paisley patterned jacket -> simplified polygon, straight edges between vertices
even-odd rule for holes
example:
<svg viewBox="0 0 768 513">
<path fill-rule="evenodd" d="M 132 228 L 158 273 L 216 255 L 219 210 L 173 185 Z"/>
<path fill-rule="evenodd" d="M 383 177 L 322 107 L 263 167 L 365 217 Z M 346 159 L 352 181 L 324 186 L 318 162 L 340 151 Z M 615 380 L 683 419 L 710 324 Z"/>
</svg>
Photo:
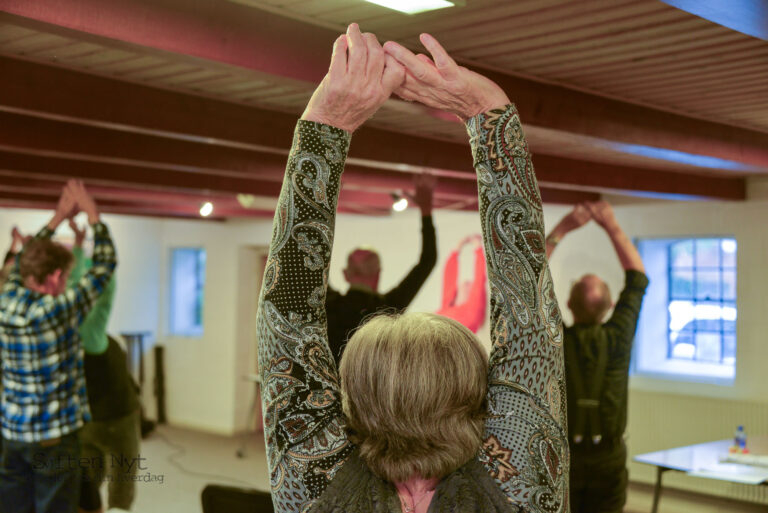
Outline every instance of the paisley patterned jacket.
<svg viewBox="0 0 768 513">
<path fill-rule="evenodd" d="M 487 423 L 484 443 L 477 456 L 480 462 L 510 502 L 523 512 L 568 512 L 568 447 L 566 434 L 562 323 L 546 258 L 542 206 L 538 186 L 516 107 L 510 105 L 475 116 L 467 122 L 478 181 L 480 210 L 491 295 L 492 350 L 490 356 Z M 259 358 L 268 460 L 275 512 L 308 512 L 355 450 L 345 435 L 337 370 L 327 343 L 325 301 L 340 181 L 351 134 L 331 126 L 299 120 L 276 213 L 258 315 Z"/>
</svg>

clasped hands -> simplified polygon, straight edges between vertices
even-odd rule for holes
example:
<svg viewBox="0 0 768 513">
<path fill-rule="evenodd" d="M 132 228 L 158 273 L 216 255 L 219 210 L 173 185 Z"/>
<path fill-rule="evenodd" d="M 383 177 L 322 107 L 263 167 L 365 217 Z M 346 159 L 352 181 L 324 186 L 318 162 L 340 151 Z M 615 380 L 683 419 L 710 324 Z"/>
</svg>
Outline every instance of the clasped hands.
<svg viewBox="0 0 768 513">
<path fill-rule="evenodd" d="M 63 190 L 55 211 L 53 218 L 49 224 L 49 228 L 54 229 L 62 222 L 66 219 L 72 219 L 79 212 L 85 212 L 88 217 L 89 224 L 94 224 L 98 222 L 100 217 L 97 206 L 91 195 L 87 191 L 82 181 L 73 179 L 68 181 Z"/>
<path fill-rule="evenodd" d="M 509 104 L 509 99 L 502 89 L 492 81 L 457 64 L 434 37 L 423 33 L 419 39 L 430 53 L 431 58 L 423 54 L 415 55 L 403 46 L 391 41 L 381 45 L 373 33 L 361 33 L 357 24 L 351 24 L 346 33 L 335 41 L 329 70 L 310 100 L 302 119 L 326 124 L 352 132 L 369 119 L 393 93 L 408 101 L 417 101 L 427 106 L 455 114 L 464 121 L 482 112 Z"/>
</svg>

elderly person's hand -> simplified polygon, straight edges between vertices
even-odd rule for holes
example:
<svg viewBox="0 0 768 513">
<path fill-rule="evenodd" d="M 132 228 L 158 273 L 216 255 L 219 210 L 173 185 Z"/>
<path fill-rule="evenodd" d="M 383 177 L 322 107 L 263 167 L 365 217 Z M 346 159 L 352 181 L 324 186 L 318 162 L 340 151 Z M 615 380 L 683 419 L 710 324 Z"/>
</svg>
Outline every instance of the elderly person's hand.
<svg viewBox="0 0 768 513">
<path fill-rule="evenodd" d="M 376 112 L 382 103 L 388 99 L 394 90 L 402 84 L 405 73 L 404 68 L 391 56 L 385 54 L 375 35 L 369 33 L 361 34 L 357 24 L 351 24 L 348 28 L 346 35 L 340 36 L 335 43 L 329 71 L 314 93 L 301 119 L 323 123 L 352 132 Z"/>
<path fill-rule="evenodd" d="M 613 209 L 610 204 L 604 201 L 599 201 L 595 202 L 588 202 L 584 204 L 591 216 L 599 225 L 605 229 L 609 229 L 617 226 L 617 223 Z"/>
<path fill-rule="evenodd" d="M 464 121 L 478 114 L 494 108 L 501 107 L 509 103 L 509 99 L 502 89 L 491 80 L 456 64 L 435 38 L 428 34 L 421 34 L 420 40 L 432 55 L 432 59 L 422 54 L 416 56 L 411 51 L 392 41 L 385 43 L 384 48 L 385 52 L 393 57 L 406 68 L 406 76 L 402 86 L 394 91 L 397 95 L 406 100 L 419 102 L 430 107 L 454 113 Z"/>
<path fill-rule="evenodd" d="M 432 215 L 434 191 L 436 183 L 436 177 L 428 172 L 424 172 L 414 177 L 414 194 L 406 194 L 410 199 L 418 205 L 423 216 L 428 216 Z"/>
</svg>

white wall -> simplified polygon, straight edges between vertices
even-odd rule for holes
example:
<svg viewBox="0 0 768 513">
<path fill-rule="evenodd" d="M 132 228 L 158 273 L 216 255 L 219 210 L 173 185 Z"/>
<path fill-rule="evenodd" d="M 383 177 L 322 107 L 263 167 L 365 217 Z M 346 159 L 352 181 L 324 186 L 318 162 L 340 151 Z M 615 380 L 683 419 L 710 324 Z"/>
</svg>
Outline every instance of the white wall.
<svg viewBox="0 0 768 513">
<path fill-rule="evenodd" d="M 146 218 L 105 215 L 104 220 L 109 226 L 118 251 L 117 290 L 113 312 L 108 328 L 112 334 L 127 331 L 147 331 L 156 332 L 159 320 L 160 294 L 158 287 L 161 265 L 162 221 Z M 34 234 L 47 224 L 52 213 L 35 210 L 22 210 L 0 209 L 0 251 L 4 254 L 10 244 L 10 233 L 13 226 L 17 226 L 25 234 Z M 65 222 L 57 231 L 56 238 L 65 243 L 71 243 L 74 236 Z M 87 221 L 82 216 L 78 220 L 82 226 Z"/>
<path fill-rule="evenodd" d="M 228 434 L 242 428 L 243 401 L 242 360 L 253 361 L 252 352 L 237 346 L 237 311 L 239 254 L 242 248 L 265 246 L 271 234 L 270 220 L 228 222 L 174 221 L 107 216 L 119 250 L 118 292 L 110 329 L 114 332 L 128 330 L 151 330 L 167 348 L 166 367 L 167 407 L 170 423 Z M 764 318 L 768 309 L 768 274 L 763 264 L 768 253 L 768 232 L 763 221 L 768 218 L 768 202 L 757 200 L 744 203 L 659 202 L 616 206 L 617 218 L 631 237 L 702 235 L 734 235 L 738 242 L 738 359 L 734 386 L 674 382 L 640 377 L 631 378 L 629 438 L 633 453 L 729 436 L 739 407 L 768 406 L 768 373 L 764 371 L 768 356 Z M 388 218 L 373 218 L 339 215 L 330 279 L 332 287 L 346 289 L 341 272 L 347 253 L 357 245 L 368 244 L 380 250 L 383 266 L 381 289 L 395 285 L 419 257 L 420 221 L 414 210 Z M 203 337 L 195 339 L 166 337 L 167 266 L 171 247 L 204 246 L 209 253 Z M 550 264 L 566 321 L 571 318 L 564 304 L 571 283 L 585 273 L 596 272 L 608 282 L 615 296 L 623 285 L 623 274 L 605 234 L 594 223 L 563 239 Z M 434 311 L 439 307 L 442 281 L 441 268 L 446 255 L 466 236 L 481 231 L 477 214 L 466 212 L 437 212 L 435 218 L 438 235 L 439 264 L 412 305 L 413 310 Z M 0 234 L 8 233 L 15 222 L 25 231 L 33 231 L 47 222 L 48 214 L 32 211 L 0 210 Z M 547 227 L 551 229 L 568 208 L 547 205 L 544 210 Z M 652 479 L 651 468 L 632 465 L 633 478 Z M 667 415 L 675 422 L 666 424 L 664 416 L 650 419 L 649 412 L 688 412 L 688 416 Z M 698 418 L 692 406 L 707 403 L 707 418 Z M 487 325 L 478 335 L 488 343 Z"/>
</svg>

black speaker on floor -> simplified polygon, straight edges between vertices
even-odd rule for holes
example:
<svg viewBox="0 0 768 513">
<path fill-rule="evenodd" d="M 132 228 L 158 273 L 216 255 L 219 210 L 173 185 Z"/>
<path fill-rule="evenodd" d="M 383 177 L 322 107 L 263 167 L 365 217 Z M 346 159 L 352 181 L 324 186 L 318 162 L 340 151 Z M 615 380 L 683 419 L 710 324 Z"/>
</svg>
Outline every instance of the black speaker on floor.
<svg viewBox="0 0 768 513">
<path fill-rule="evenodd" d="M 232 487 L 216 485 L 207 485 L 202 493 L 202 501 L 203 513 L 274 513 L 272 501 L 270 493 L 253 489 Z"/>
</svg>

